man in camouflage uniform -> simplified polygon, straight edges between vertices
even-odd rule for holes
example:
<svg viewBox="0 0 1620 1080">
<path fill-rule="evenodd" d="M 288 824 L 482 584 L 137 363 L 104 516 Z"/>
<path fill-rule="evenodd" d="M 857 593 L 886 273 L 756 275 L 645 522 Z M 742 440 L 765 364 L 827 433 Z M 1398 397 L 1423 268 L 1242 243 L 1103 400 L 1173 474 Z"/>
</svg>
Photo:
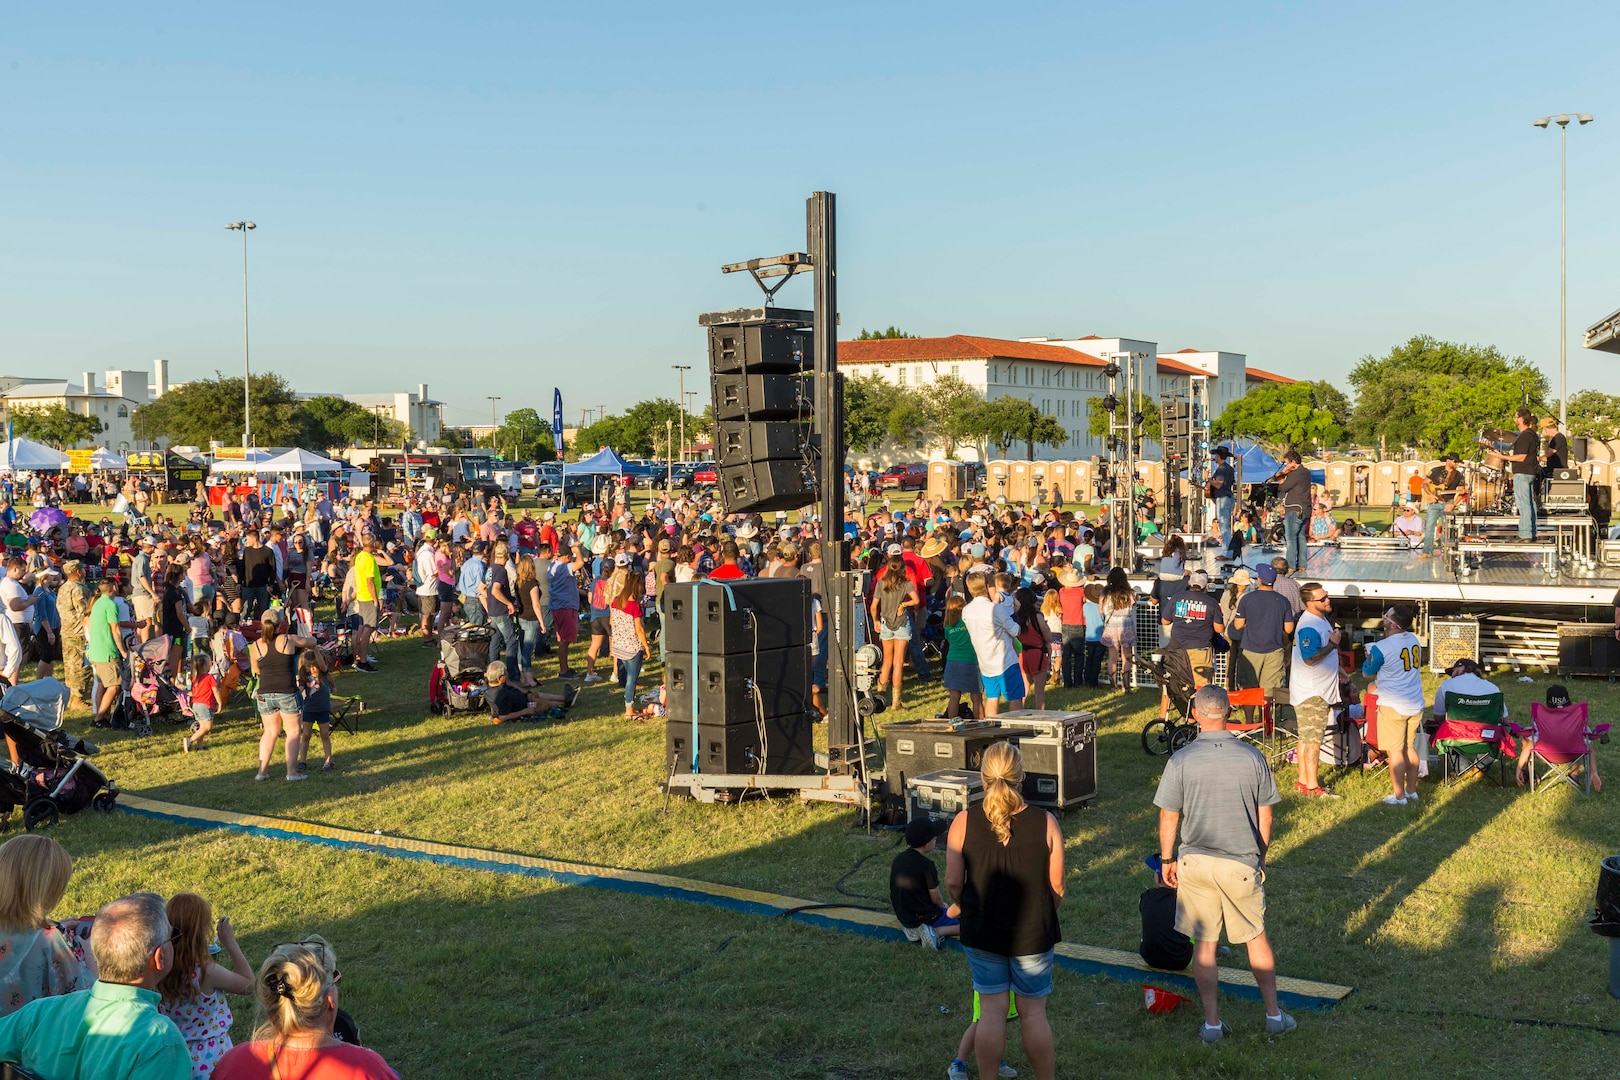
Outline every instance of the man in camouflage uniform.
<svg viewBox="0 0 1620 1080">
<path fill-rule="evenodd" d="M 79 560 L 71 559 L 62 564 L 65 580 L 58 590 L 56 600 L 61 623 L 60 632 L 64 669 L 63 680 L 73 692 L 78 704 L 91 706 L 91 672 L 85 661 L 86 635 L 86 621 L 92 601 L 92 594 L 85 584 L 83 565 Z"/>
</svg>

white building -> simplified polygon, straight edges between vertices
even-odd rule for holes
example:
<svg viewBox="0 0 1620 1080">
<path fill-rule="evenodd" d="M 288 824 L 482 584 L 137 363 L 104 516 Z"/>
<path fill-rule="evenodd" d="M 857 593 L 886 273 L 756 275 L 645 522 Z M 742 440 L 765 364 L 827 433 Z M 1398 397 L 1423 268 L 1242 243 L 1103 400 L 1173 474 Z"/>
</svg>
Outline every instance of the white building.
<svg viewBox="0 0 1620 1080">
<path fill-rule="evenodd" d="M 0 376 L 0 402 L 8 416 L 14 410 L 43 409 L 57 404 L 79 414 L 93 416 L 102 423 L 102 431 L 97 437 L 76 444 L 80 447 L 102 446 L 120 454 L 148 447 L 132 417 L 136 409 L 167 389 L 167 361 L 154 361 L 156 384 L 150 383 L 147 372 L 135 370 L 108 370 L 99 379 L 95 372 L 84 372 L 79 383 L 58 379 L 10 376 Z"/>
<path fill-rule="evenodd" d="M 443 432 L 442 413 L 443 403 L 429 398 L 427 384 L 419 384 L 417 392 L 405 392 L 370 394 L 343 394 L 338 396 L 372 411 L 379 411 L 382 416 L 404 424 L 409 428 L 411 440 L 430 443 L 439 439 Z"/>
<path fill-rule="evenodd" d="M 923 386 L 943 375 L 955 375 L 989 401 L 1007 395 L 1020 396 L 1057 420 L 1070 434 L 1062 446 L 1037 445 L 1034 452 L 1037 460 L 1074 459 L 1106 454 L 1105 439 L 1088 433 L 1088 401 L 1108 392 L 1108 379 L 1103 373 L 1109 354 L 1128 352 L 1144 354 L 1141 391 L 1153 402 L 1162 394 L 1184 389 L 1193 375 L 1209 376 L 1212 410 L 1215 415 L 1259 381 L 1293 381 L 1248 367 L 1243 354 L 1189 349 L 1161 358 L 1156 343 L 1144 340 L 1093 336 L 1072 339 L 1034 338 L 1013 340 L 957 335 L 941 338 L 905 338 L 839 342 L 839 364 L 851 376 L 875 374 L 896 385 Z M 868 467 L 916 459 L 920 454 L 937 460 L 945 455 L 943 445 L 895 446 L 891 443 L 861 462 Z M 958 448 L 958 457 L 976 457 L 972 448 Z M 1156 445 L 1143 448 L 1156 455 Z"/>
</svg>

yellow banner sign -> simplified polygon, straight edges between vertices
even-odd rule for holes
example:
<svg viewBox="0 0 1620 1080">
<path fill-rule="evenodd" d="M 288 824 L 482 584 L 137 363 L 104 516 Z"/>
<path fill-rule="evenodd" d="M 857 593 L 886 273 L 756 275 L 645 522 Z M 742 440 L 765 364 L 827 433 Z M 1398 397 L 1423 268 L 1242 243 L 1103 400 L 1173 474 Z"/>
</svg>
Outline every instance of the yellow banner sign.
<svg viewBox="0 0 1620 1080">
<path fill-rule="evenodd" d="M 75 473 L 86 473 L 92 470 L 92 461 L 95 450 L 91 449 L 74 449 L 66 451 L 69 471 Z"/>
</svg>

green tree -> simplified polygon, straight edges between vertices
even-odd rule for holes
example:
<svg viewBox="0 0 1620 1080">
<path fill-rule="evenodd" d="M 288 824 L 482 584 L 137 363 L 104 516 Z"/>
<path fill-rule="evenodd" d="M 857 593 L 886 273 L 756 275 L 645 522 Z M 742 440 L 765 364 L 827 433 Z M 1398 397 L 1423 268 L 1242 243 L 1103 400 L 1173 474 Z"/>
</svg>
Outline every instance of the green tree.
<svg viewBox="0 0 1620 1080">
<path fill-rule="evenodd" d="M 1251 438 L 1274 450 L 1315 445 L 1331 446 L 1343 439 L 1343 429 L 1330 408 L 1320 403 L 1330 399 L 1311 383 L 1298 382 L 1290 384 L 1267 383 L 1228 403 L 1211 427 L 1216 438 L 1240 437 Z"/>
<path fill-rule="evenodd" d="M 1482 427 L 1509 427 L 1512 411 L 1525 399 L 1534 408 L 1542 408 L 1548 395 L 1546 376 L 1522 357 L 1508 357 L 1495 347 L 1457 344 L 1422 335 L 1413 337 L 1381 357 L 1365 356 L 1349 374 L 1357 397 L 1349 421 L 1349 434 L 1360 443 L 1372 445 L 1382 437 L 1389 448 L 1413 447 L 1435 451 L 1466 446 Z M 1485 409 L 1502 410 L 1487 415 Z"/>
<path fill-rule="evenodd" d="M 10 411 L 14 436 L 28 438 L 51 445 L 59 450 L 65 450 L 92 439 L 104 430 L 102 422 L 94 416 L 73 412 L 60 402 L 40 407 L 15 406 Z"/>
<path fill-rule="evenodd" d="M 871 451 L 890 437 L 904 445 L 912 442 L 927 428 L 929 421 L 927 400 L 919 391 L 891 383 L 876 374 L 845 379 L 844 406 L 846 441 L 850 450 Z"/>
<path fill-rule="evenodd" d="M 681 425 L 680 409 L 672 399 L 657 398 L 638 402 L 622 415 L 609 415 L 579 430 L 574 443 L 580 454 L 588 457 L 603 447 L 610 447 L 624 457 L 647 457 L 653 455 L 655 445 L 661 449 L 673 432 L 677 438 Z M 711 410 L 701 414 L 690 413 L 684 418 L 687 441 L 712 433 Z"/>
<path fill-rule="evenodd" d="M 1570 395 L 1567 405 L 1568 434 L 1572 436 L 1583 436 L 1602 441 L 1620 438 L 1620 397 L 1595 390 L 1582 390 Z"/>
<path fill-rule="evenodd" d="M 138 408 L 134 416 L 142 424 L 147 438 L 163 438 L 172 443 L 205 446 L 214 439 L 225 445 L 239 445 L 243 431 L 243 380 L 216 374 L 216 378 L 189 382 Z M 305 434 L 306 416 L 296 396 L 280 374 L 268 373 L 253 375 L 251 383 L 251 405 L 254 441 L 260 446 L 293 445 Z"/>
<path fill-rule="evenodd" d="M 910 339 L 915 336 L 890 325 L 887 329 L 875 332 L 863 328 L 856 340 Z"/>
<path fill-rule="evenodd" d="M 329 394 L 304 400 L 299 407 L 305 425 L 300 445 L 329 449 L 354 445 L 398 447 L 407 435 L 405 424 L 357 403 Z M 257 424 L 257 410 L 255 406 L 255 420 Z"/>
<path fill-rule="evenodd" d="M 1107 437 L 1110 432 L 1110 413 L 1104 406 L 1102 395 L 1087 399 L 1087 432 L 1094 437 Z M 1145 438 L 1155 440 L 1159 439 L 1161 432 L 1159 409 L 1145 394 L 1138 393 L 1136 411 L 1142 414 L 1141 434 Z"/>
<path fill-rule="evenodd" d="M 1041 412 L 1029 401 L 1012 395 L 1006 395 L 973 407 L 967 424 L 974 438 L 996 446 L 1004 458 L 1014 442 L 1025 442 L 1027 457 L 1033 459 L 1035 443 L 1058 447 L 1068 440 L 1068 432 L 1052 417 Z"/>
<path fill-rule="evenodd" d="M 541 462 L 555 460 L 556 454 L 549 421 L 543 418 L 532 408 L 515 409 L 506 414 L 500 427 L 494 434 L 493 442 L 495 450 L 512 453 L 512 460 L 528 460 Z"/>
<path fill-rule="evenodd" d="M 976 441 L 971 420 L 974 409 L 983 402 L 982 396 L 957 375 L 941 375 L 928 385 L 925 394 L 926 430 L 940 440 L 944 447 L 946 458 L 955 458 L 959 444 Z"/>
</svg>

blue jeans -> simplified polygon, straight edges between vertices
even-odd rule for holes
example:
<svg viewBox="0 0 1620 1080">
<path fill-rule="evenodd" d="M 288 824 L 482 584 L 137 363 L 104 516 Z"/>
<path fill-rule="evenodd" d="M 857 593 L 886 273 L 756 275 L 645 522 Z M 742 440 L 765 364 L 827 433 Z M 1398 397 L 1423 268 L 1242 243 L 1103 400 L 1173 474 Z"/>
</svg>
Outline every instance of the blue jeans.
<svg viewBox="0 0 1620 1080">
<path fill-rule="evenodd" d="M 484 625 L 487 621 L 486 613 L 481 601 L 474 597 L 467 597 L 462 602 L 464 617 L 468 623 L 475 625 Z"/>
<path fill-rule="evenodd" d="M 1424 508 L 1424 520 L 1425 524 L 1422 550 L 1426 554 L 1433 555 L 1437 525 L 1446 517 L 1447 512 L 1443 503 L 1435 502 Z"/>
<path fill-rule="evenodd" d="M 909 617 L 911 636 L 907 646 L 909 656 L 913 667 L 919 677 L 924 680 L 932 680 L 931 668 L 923 652 L 920 632 L 917 626 L 918 612 L 926 609 L 916 608 L 911 608 Z"/>
<path fill-rule="evenodd" d="M 1285 512 L 1284 521 L 1284 532 L 1285 538 L 1284 555 L 1291 568 L 1297 569 L 1305 566 L 1307 555 L 1307 515 L 1295 509 L 1290 509 Z"/>
<path fill-rule="evenodd" d="M 244 621 L 254 621 L 270 606 L 270 596 L 268 588 L 258 587 L 243 587 L 242 592 L 242 617 Z"/>
<path fill-rule="evenodd" d="M 1235 499 L 1231 496 L 1218 496 L 1213 500 L 1217 519 L 1221 526 L 1221 537 L 1225 540 L 1229 540 L 1231 533 Z"/>
<path fill-rule="evenodd" d="M 488 655 L 490 663 L 500 660 L 504 661 L 510 671 L 518 668 L 520 643 L 513 615 L 503 613 L 490 617 L 488 623 L 492 630 Z"/>
<path fill-rule="evenodd" d="M 537 620 L 520 619 L 517 620 L 521 636 L 519 648 L 519 670 L 528 674 L 532 669 L 532 662 L 536 648 L 541 639 L 541 623 Z"/>
<path fill-rule="evenodd" d="M 620 659 L 618 662 L 624 675 L 624 702 L 627 707 L 633 707 L 636 699 L 636 686 L 645 658 L 644 654 L 638 651 L 634 656 L 628 659 Z"/>
<path fill-rule="evenodd" d="M 821 690 L 826 690 L 828 685 L 828 665 L 829 629 L 830 623 L 824 622 L 823 628 L 816 636 L 817 650 L 816 654 L 812 659 L 812 668 L 811 681 L 814 688 Z"/>
<path fill-rule="evenodd" d="M 1062 649 L 1061 660 L 1061 673 L 1062 685 L 1066 688 L 1074 688 L 1083 685 L 1086 647 L 1086 628 L 1082 626 L 1072 626 L 1066 625 L 1062 627 L 1061 638 Z"/>
<path fill-rule="evenodd" d="M 1534 497 L 1534 473 L 1513 473 L 1513 489 L 1519 517 L 1518 535 L 1522 539 L 1533 539 L 1536 534 L 1536 513 Z"/>
</svg>

